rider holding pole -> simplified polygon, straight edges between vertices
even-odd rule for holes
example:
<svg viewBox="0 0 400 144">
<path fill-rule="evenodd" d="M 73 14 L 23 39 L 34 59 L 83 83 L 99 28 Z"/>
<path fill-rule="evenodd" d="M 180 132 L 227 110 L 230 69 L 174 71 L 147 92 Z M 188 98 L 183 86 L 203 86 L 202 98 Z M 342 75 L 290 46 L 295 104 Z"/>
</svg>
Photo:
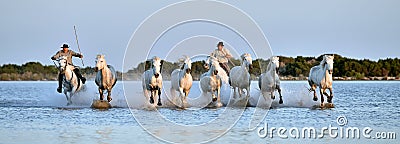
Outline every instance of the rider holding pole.
<svg viewBox="0 0 400 144">
<path fill-rule="evenodd" d="M 76 57 L 83 58 L 83 55 L 79 53 L 77 53 L 71 50 L 69 50 L 69 45 L 66 43 L 65 43 L 61 46 L 62 50 L 58 51 L 55 55 L 50 58 L 53 60 L 55 60 L 59 58 L 60 57 L 65 56 L 67 57 L 67 61 L 68 65 L 73 65 L 72 60 L 72 56 Z M 63 74 L 60 72 L 58 76 L 58 86 L 57 90 L 60 94 L 62 91 L 62 86 Z M 76 74 L 79 79 L 81 79 L 83 84 L 85 83 L 86 79 L 80 74 L 78 66 L 74 68 L 74 73 Z"/>
<path fill-rule="evenodd" d="M 219 63 L 222 69 L 223 68 L 226 72 L 229 77 L 230 66 L 229 68 L 228 63 L 229 60 L 232 56 L 229 50 L 225 48 L 224 49 L 224 45 L 223 42 L 219 42 L 217 45 L 217 49 L 216 49 L 209 55 L 212 56 L 218 59 Z"/>
</svg>

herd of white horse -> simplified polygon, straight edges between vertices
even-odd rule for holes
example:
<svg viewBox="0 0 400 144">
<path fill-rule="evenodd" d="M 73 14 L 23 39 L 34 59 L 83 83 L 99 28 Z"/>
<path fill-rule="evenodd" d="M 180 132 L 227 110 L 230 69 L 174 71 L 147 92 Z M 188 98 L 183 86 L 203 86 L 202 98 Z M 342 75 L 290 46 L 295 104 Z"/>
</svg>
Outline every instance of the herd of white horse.
<svg viewBox="0 0 400 144">
<path fill-rule="evenodd" d="M 225 70 L 224 71 L 215 57 L 208 56 L 204 63 L 204 68 L 209 70 L 200 76 L 200 88 L 202 93 L 209 96 L 211 100 L 209 105 L 216 107 L 220 107 L 224 105 L 221 101 L 221 87 L 225 86 L 234 89 L 233 100 L 238 99 L 248 99 L 250 96 L 250 88 L 251 82 L 250 71 L 252 68 L 252 58 L 250 54 L 245 53 L 240 56 L 241 65 L 233 67 L 228 75 Z M 332 103 L 333 94 L 332 89 L 332 84 L 333 62 L 334 56 L 328 55 L 324 55 L 322 60 L 319 65 L 312 67 L 309 74 L 308 81 L 311 88 L 308 90 L 314 92 L 313 100 L 318 101 L 316 90 L 318 87 L 320 91 L 321 108 L 324 106 L 324 95 L 327 96 L 327 102 Z M 162 70 L 163 60 L 156 56 L 151 59 L 151 67 L 142 74 L 142 83 L 143 93 L 148 103 L 155 106 L 162 106 L 161 96 L 163 85 Z M 192 62 L 190 57 L 186 56 L 178 60 L 181 64 L 180 68 L 174 70 L 171 74 L 171 82 L 170 93 L 179 93 L 178 100 L 174 103 L 177 107 L 184 108 L 188 107 L 187 99 L 193 84 L 193 79 L 191 75 L 191 68 Z M 279 92 L 279 104 L 283 104 L 279 74 L 279 57 L 272 56 L 266 69 L 258 78 L 258 86 L 261 95 L 265 100 L 268 98 L 275 99 L 275 91 Z M 103 100 L 103 96 L 105 89 L 107 92 L 107 100 L 109 103 L 112 99 L 111 94 L 112 89 L 117 81 L 115 68 L 107 64 L 104 55 L 97 55 L 95 70 L 97 74 L 94 82 L 97 84 L 100 96 L 100 100 Z M 71 97 L 83 87 L 82 81 L 73 73 L 74 66 L 67 64 L 67 57 L 60 57 L 57 61 L 60 72 L 64 74 L 63 83 L 64 93 L 68 101 L 68 105 L 71 104 Z M 327 88 L 330 92 L 329 96 L 325 91 Z"/>
<path fill-rule="evenodd" d="M 204 63 L 204 68 L 209 70 L 200 76 L 200 88 L 202 93 L 211 97 L 210 105 L 217 107 L 224 106 L 221 102 L 221 86 L 228 86 L 234 89 L 233 100 L 238 99 L 248 99 L 250 96 L 250 89 L 251 81 L 249 69 L 252 69 L 252 58 L 250 54 L 246 53 L 241 55 L 241 65 L 233 67 L 228 75 L 220 66 L 218 60 L 214 57 L 208 56 Z M 332 103 L 333 94 L 332 93 L 333 56 L 328 55 L 324 55 L 322 60 L 319 65 L 312 67 L 310 71 L 308 80 L 310 87 L 309 92 L 314 91 L 314 96 L 313 100 L 317 101 L 316 89 L 319 87 L 321 96 L 321 107 L 324 107 L 324 95 L 328 96 L 328 103 Z M 171 85 L 170 90 L 171 94 L 179 92 L 179 102 L 182 104 L 173 103 L 178 107 L 184 108 L 188 106 L 187 102 L 187 98 L 193 83 L 193 80 L 191 74 L 191 60 L 187 55 L 178 60 L 181 64 L 180 69 L 175 69 L 171 74 Z M 150 69 L 144 72 L 142 78 L 142 83 L 144 94 L 149 103 L 155 106 L 161 106 L 161 99 L 162 79 L 161 72 L 163 60 L 156 56 L 151 59 L 151 65 Z M 279 103 L 283 104 L 279 75 L 279 57 L 275 56 L 271 57 L 268 65 L 266 71 L 259 76 L 258 83 L 258 87 L 265 101 L 269 97 L 275 100 L 274 92 L 278 90 L 279 96 Z M 324 91 L 329 88 L 330 96 Z"/>
</svg>

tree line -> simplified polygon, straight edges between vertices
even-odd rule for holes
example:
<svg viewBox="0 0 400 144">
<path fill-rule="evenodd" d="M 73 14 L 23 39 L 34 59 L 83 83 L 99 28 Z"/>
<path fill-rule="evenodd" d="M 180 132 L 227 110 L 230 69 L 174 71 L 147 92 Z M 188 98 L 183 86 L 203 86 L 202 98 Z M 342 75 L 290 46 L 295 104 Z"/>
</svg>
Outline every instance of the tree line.
<svg viewBox="0 0 400 144">
<path fill-rule="evenodd" d="M 380 59 L 377 61 L 372 61 L 368 59 L 354 59 L 345 57 L 335 54 L 334 57 L 334 70 L 333 77 L 350 77 L 357 80 L 373 77 L 393 77 L 400 78 L 400 60 L 397 58 L 392 58 Z M 0 68 L 0 80 L 4 81 L 27 80 L 31 80 L 35 81 L 40 80 L 56 80 L 57 78 L 58 71 L 56 67 L 52 65 L 43 65 L 38 62 L 28 62 L 22 65 L 10 64 L 3 64 Z M 280 56 L 280 63 L 279 72 L 281 77 L 308 77 L 310 68 L 318 64 L 322 59 L 323 55 L 316 57 L 305 57 L 301 56 L 293 57 Z M 118 72 L 118 79 L 131 80 L 140 80 L 142 73 L 150 67 L 150 62 L 140 62 L 137 66 L 124 73 Z M 257 79 L 258 76 L 266 70 L 269 60 L 259 59 L 255 59 L 253 62 L 253 68 L 250 72 L 252 79 Z M 172 62 L 164 61 L 162 71 L 163 78 L 168 80 L 172 71 L 178 68 L 180 64 L 176 62 Z M 207 71 L 203 66 L 204 64 L 202 61 L 192 62 L 192 75 L 194 80 L 198 80 L 201 74 Z M 90 79 L 95 77 L 96 72 L 95 72 L 93 67 L 80 68 L 82 74 Z M 240 64 L 240 60 L 236 59 L 232 59 L 232 63 L 238 67 Z M 234 67 L 231 63 L 230 67 Z"/>
</svg>

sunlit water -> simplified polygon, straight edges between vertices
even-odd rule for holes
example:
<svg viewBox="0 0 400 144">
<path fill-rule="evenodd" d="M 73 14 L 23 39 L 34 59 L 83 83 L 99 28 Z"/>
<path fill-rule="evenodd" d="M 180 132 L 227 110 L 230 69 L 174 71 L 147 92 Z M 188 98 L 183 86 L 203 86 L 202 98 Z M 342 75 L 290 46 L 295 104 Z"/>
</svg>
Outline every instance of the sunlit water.
<svg viewBox="0 0 400 144">
<path fill-rule="evenodd" d="M 112 105 L 116 108 L 105 110 L 90 109 L 92 99 L 98 99 L 98 93 L 94 82 L 88 81 L 85 89 L 73 98 L 74 106 L 66 106 L 65 95 L 56 93 L 56 82 L 0 82 L 0 143 L 127 143 L 164 143 L 146 132 L 135 120 L 126 104 L 122 83 L 118 82 L 114 89 Z M 369 127 L 381 131 L 393 131 L 399 133 L 400 126 L 399 121 L 400 82 L 394 81 L 383 81 L 379 82 L 373 81 L 362 82 L 354 81 L 342 82 L 334 81 L 334 97 L 333 102 L 337 108 L 321 110 L 311 109 L 312 105 L 319 104 L 312 101 L 312 94 L 306 90 L 307 81 L 284 81 L 282 84 L 284 105 L 277 104 L 277 98 L 273 104 L 274 108 L 269 111 L 265 119 L 269 127 L 283 127 L 287 128 L 294 127 L 315 127 L 319 129 L 330 125 L 337 126 L 336 117 L 345 115 L 349 123 L 345 126 L 360 127 Z M 260 138 L 255 130 L 248 130 L 249 122 L 255 108 L 251 107 L 246 109 L 238 122 L 225 134 L 211 142 L 218 143 L 268 143 L 289 142 L 279 137 L 269 138 Z M 184 110 L 172 108 L 160 108 L 159 110 L 164 116 L 172 121 L 185 125 L 195 125 L 205 123 L 218 117 L 227 107 L 214 109 L 205 108 L 197 110 Z M 200 133 L 192 133 L 188 131 L 175 132 L 172 139 L 181 142 L 187 142 L 191 139 L 204 135 Z M 163 127 L 157 125 L 157 121 L 150 119 L 154 111 L 134 109 L 148 116 L 150 121 L 154 121 L 154 127 L 160 127 L 160 136 L 169 132 L 163 133 Z M 342 142 L 347 139 L 325 137 L 321 139 L 306 139 L 315 142 Z M 398 143 L 398 140 L 384 140 L 362 139 L 364 141 L 379 143 Z M 141 82 L 132 82 L 136 89 L 141 90 Z M 299 142 L 305 139 L 287 139 L 291 142 Z M 199 91 L 193 90 L 191 95 L 198 95 Z M 196 82 L 192 88 L 198 88 Z M 258 85 L 254 81 L 251 85 Z M 143 96 L 139 92 L 136 96 Z"/>
</svg>

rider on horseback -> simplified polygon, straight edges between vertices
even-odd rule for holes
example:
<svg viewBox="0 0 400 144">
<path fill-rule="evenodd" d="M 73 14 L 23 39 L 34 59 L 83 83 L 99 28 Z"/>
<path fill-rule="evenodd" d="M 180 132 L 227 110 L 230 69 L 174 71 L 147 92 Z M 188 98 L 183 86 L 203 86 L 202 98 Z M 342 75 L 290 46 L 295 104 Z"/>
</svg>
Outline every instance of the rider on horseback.
<svg viewBox="0 0 400 144">
<path fill-rule="evenodd" d="M 218 59 L 219 63 L 221 67 L 221 68 L 225 70 L 228 76 L 229 76 L 229 73 L 230 69 L 228 65 L 228 62 L 229 60 L 232 56 L 229 50 L 225 48 L 224 49 L 224 45 L 223 42 L 219 42 L 217 46 L 217 50 L 216 48 L 211 54 L 211 56 L 212 56 Z"/>
<path fill-rule="evenodd" d="M 83 55 L 79 53 L 77 53 L 73 51 L 68 49 L 69 47 L 69 45 L 65 43 L 61 46 L 62 50 L 58 51 L 55 55 L 50 58 L 53 60 L 55 60 L 62 56 L 66 56 L 67 58 L 67 62 L 69 65 L 73 65 L 72 60 L 72 56 L 76 57 L 83 58 Z M 58 76 L 58 85 L 57 92 L 61 93 L 62 91 L 62 86 L 63 74 L 60 72 Z M 79 68 L 75 67 L 77 68 L 74 68 L 74 72 L 77 76 L 80 80 L 81 79 L 83 84 L 85 83 L 86 79 L 86 78 L 81 75 L 79 71 Z"/>
</svg>

